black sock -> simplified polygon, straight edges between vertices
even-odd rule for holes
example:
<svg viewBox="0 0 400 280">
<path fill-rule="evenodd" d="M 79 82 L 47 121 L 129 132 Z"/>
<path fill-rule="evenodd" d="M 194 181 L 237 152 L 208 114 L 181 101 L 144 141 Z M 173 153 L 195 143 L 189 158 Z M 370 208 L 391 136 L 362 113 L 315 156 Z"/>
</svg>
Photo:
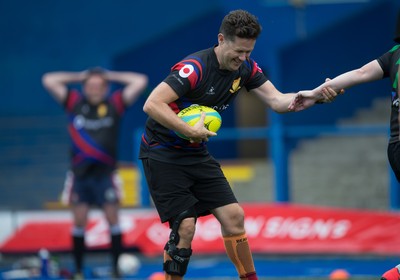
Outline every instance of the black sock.
<svg viewBox="0 0 400 280">
<path fill-rule="evenodd" d="M 122 234 L 120 233 L 116 234 L 111 234 L 111 250 L 112 258 L 113 272 L 118 274 L 118 259 L 120 255 L 122 252 L 123 247 L 122 246 Z"/>
<path fill-rule="evenodd" d="M 77 273 L 81 273 L 82 272 L 83 264 L 83 257 L 85 250 L 85 245 L 84 236 L 72 236 L 73 240 L 73 254 L 76 270 Z"/>
</svg>

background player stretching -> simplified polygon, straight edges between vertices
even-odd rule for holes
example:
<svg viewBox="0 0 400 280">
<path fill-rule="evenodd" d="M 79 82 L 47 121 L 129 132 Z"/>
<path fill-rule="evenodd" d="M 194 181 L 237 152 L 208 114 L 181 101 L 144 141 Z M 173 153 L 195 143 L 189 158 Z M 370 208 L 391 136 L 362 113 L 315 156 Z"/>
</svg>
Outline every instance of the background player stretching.
<svg viewBox="0 0 400 280">
<path fill-rule="evenodd" d="M 113 272 L 114 277 L 118 277 L 117 261 L 122 249 L 122 238 L 118 218 L 118 214 L 120 194 L 116 173 L 119 121 L 127 106 L 131 104 L 147 86 L 147 76 L 138 73 L 107 71 L 98 68 L 81 72 L 56 72 L 48 73 L 43 76 L 43 84 L 56 100 L 63 105 L 68 116 L 68 130 L 72 141 L 71 154 L 71 168 L 67 175 L 63 197 L 71 206 L 74 219 L 74 226 L 72 231 L 73 253 L 76 269 L 75 279 L 83 278 L 83 256 L 85 249 L 84 235 L 90 205 L 96 205 L 102 207 L 110 228 Z M 109 95 L 109 81 L 123 84 L 124 88 Z M 76 89 L 70 90 L 68 85 L 82 83 L 82 92 Z"/>
</svg>

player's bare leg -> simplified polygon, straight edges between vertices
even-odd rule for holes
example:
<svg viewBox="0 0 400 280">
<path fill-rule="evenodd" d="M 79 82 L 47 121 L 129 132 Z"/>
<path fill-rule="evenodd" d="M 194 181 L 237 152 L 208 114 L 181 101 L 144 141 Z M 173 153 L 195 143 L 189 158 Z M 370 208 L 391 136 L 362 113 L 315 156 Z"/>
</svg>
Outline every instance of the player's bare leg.
<svg viewBox="0 0 400 280">
<path fill-rule="evenodd" d="M 221 224 L 221 229 L 224 241 L 224 243 L 227 255 L 235 266 L 240 278 L 244 280 L 258 280 L 256 273 L 252 256 L 244 226 L 244 213 L 242 208 L 236 202 L 213 210 L 212 212 Z"/>
</svg>

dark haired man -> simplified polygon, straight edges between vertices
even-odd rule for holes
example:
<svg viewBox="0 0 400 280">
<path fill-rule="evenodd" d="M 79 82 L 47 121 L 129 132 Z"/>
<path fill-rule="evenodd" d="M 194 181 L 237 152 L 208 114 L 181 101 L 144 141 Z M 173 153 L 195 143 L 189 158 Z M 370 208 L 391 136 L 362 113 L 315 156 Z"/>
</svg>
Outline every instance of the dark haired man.
<svg viewBox="0 0 400 280">
<path fill-rule="evenodd" d="M 208 153 L 206 145 L 208 138 L 217 135 L 204 127 L 204 116 L 192 127 L 176 116 L 179 111 L 193 104 L 205 105 L 221 112 L 225 110 L 238 94 L 245 92 L 256 95 L 268 106 L 277 112 L 283 113 L 288 112 L 288 106 L 296 93 L 283 94 L 277 90 L 250 56 L 262 28 L 255 16 L 244 10 L 235 10 L 226 15 L 223 20 L 218 35 L 218 44 L 210 48 L 191 54 L 173 66 L 169 75 L 151 93 L 144 106 L 144 111 L 149 115 L 142 141 L 140 156 L 142 160 L 150 192 L 162 222 L 169 222 L 171 230 L 170 237 L 165 246 L 163 268 L 167 279 L 182 279 L 186 272 L 192 252 L 191 245 L 194 236 L 197 217 L 213 214 L 220 223 L 222 236 L 226 251 L 241 279 L 255 280 L 257 277 L 244 225 L 244 213 L 222 171 L 218 162 Z M 295 110 L 301 110 L 312 106 L 315 102 L 336 97 L 336 92 L 327 91 L 326 96 L 312 95 L 307 92 L 302 93 L 302 105 Z M 175 132 L 186 135 L 190 140 L 181 139 Z"/>
</svg>

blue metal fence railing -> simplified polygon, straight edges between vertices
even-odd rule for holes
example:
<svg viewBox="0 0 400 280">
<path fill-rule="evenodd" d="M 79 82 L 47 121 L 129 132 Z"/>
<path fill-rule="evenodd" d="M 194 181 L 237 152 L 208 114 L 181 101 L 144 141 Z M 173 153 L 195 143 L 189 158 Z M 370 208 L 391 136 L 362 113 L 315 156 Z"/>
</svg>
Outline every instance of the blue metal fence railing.
<svg viewBox="0 0 400 280">
<path fill-rule="evenodd" d="M 275 201 L 280 202 L 290 202 L 289 167 L 289 156 L 290 152 L 287 146 L 287 141 L 295 139 L 300 139 L 308 137 L 328 136 L 343 136 L 378 135 L 388 135 L 389 129 L 388 125 L 370 125 L 348 126 L 339 126 L 333 125 L 319 126 L 307 125 L 301 126 L 297 125 L 295 126 L 283 125 L 279 116 L 273 117 L 278 114 L 272 114 L 272 121 L 270 127 L 236 128 L 223 128 L 218 131 L 218 136 L 211 140 L 214 141 L 264 139 L 269 141 L 271 149 L 271 156 L 274 167 L 274 179 Z M 141 206 L 146 207 L 150 206 L 150 197 L 147 188 L 147 184 L 143 172 L 142 165 L 138 157 L 138 153 L 140 145 L 142 130 L 137 130 L 134 135 L 135 147 L 135 157 L 140 176 L 140 200 Z M 389 172 L 390 181 L 389 191 L 390 197 L 388 202 L 392 210 L 400 209 L 400 185 L 397 181 L 390 168 L 388 168 Z"/>
</svg>

